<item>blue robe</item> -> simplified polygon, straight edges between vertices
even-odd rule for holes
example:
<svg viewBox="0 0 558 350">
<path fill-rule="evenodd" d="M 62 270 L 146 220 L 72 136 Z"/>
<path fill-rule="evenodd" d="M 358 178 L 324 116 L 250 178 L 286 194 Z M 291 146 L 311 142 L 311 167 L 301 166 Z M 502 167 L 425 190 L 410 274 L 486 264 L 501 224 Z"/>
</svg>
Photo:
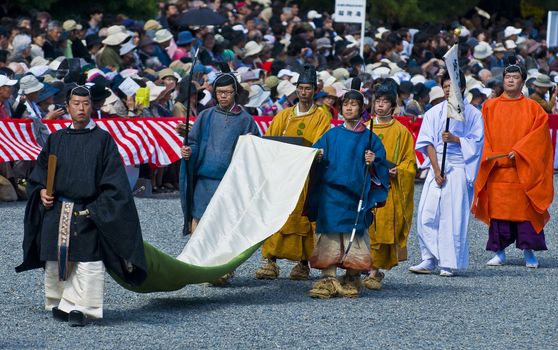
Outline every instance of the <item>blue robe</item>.
<svg viewBox="0 0 558 350">
<path fill-rule="evenodd" d="M 323 149 L 323 157 L 318 166 L 315 182 L 312 186 L 308 206 L 308 215 L 311 221 L 316 221 L 316 232 L 322 234 L 351 233 L 356 218 L 358 204 L 364 183 L 365 186 L 362 211 L 357 226 L 357 233 L 360 237 L 367 231 L 373 219 L 371 210 L 378 205 L 386 202 L 388 190 L 388 167 L 385 162 L 386 156 L 385 150 L 379 138 L 373 133 L 370 146 L 369 143 L 370 130 L 366 129 L 359 132 L 349 130 L 342 125 L 332 129 L 322 136 L 313 147 Z M 372 165 L 374 181 L 366 170 L 364 155 L 367 149 L 371 150 L 377 155 Z"/>
<path fill-rule="evenodd" d="M 198 115 L 188 138 L 188 143 L 192 150 L 192 154 L 188 163 L 193 177 L 192 181 L 194 190 L 192 208 L 188 208 L 186 197 L 186 162 L 182 160 L 180 176 L 180 187 L 182 208 L 185 215 L 191 210 L 192 217 L 196 219 L 201 218 L 211 198 L 215 192 L 229 165 L 239 136 L 249 134 L 260 136 L 259 129 L 250 114 L 236 106 L 236 112 L 227 112 L 218 107 L 213 107 L 203 111 Z"/>
</svg>

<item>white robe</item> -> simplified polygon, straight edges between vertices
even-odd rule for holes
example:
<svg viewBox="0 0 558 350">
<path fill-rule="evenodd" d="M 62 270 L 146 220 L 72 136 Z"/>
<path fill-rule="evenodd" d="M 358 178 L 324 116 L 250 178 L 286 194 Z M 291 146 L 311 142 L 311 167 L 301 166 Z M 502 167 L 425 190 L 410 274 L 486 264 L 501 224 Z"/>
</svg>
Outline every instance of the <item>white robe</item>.
<svg viewBox="0 0 558 350">
<path fill-rule="evenodd" d="M 417 231 L 420 249 L 423 260 L 435 258 L 440 267 L 455 269 L 462 269 L 468 267 L 468 248 L 467 235 L 468 223 L 473 196 L 474 182 L 479 168 L 484 139 L 483 121 L 481 112 L 465 101 L 465 118 L 463 122 L 451 119 L 449 129 L 452 134 L 460 138 L 460 144 L 448 142 L 445 171 L 446 183 L 440 188 L 435 182 L 433 169 L 430 170 L 424 184 L 417 212 Z M 443 148 L 442 134 L 445 130 L 446 123 L 447 101 L 443 101 L 426 112 L 416 144 L 416 149 L 426 155 L 427 159 L 425 166 L 431 165 L 427 155 L 427 145 L 433 145 L 437 152 L 438 161 L 441 165 Z"/>
</svg>

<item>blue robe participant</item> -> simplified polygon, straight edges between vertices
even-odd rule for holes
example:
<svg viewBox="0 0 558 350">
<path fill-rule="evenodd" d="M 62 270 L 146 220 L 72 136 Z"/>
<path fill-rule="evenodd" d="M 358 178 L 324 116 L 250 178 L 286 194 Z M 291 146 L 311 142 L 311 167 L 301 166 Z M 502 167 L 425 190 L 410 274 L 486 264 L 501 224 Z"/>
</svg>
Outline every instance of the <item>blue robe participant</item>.
<svg viewBox="0 0 558 350">
<path fill-rule="evenodd" d="M 385 150 L 379 138 L 373 133 L 372 142 L 368 145 L 370 131 L 364 128 L 360 131 L 354 131 L 347 129 L 343 124 L 327 132 L 313 147 L 323 149 L 323 158 L 319 166 L 319 182 L 316 187 L 316 192 L 311 195 L 310 210 L 316 214 L 311 220 L 315 219 L 317 224 L 316 231 L 322 234 L 329 234 L 350 233 L 354 225 L 359 201 L 364 181 L 367 180 L 364 192 L 363 208 L 357 224 L 357 235 L 361 237 L 372 223 L 372 210 L 380 203 L 384 203 L 387 197 L 388 169 L 385 163 Z M 365 174 L 365 165 L 364 158 L 356 155 L 363 155 L 366 149 L 372 150 L 376 155 L 370 174 Z"/>
<path fill-rule="evenodd" d="M 321 270 L 321 279 L 314 283 L 312 288 L 308 293 L 311 297 L 324 299 L 339 296 L 355 298 L 360 295 L 360 273 L 371 269 L 370 248 L 368 229 L 373 220 L 372 209 L 383 205 L 387 199 L 389 174 L 385 150 L 379 138 L 364 126 L 362 121 L 364 97 L 360 91 L 360 79 L 356 78 L 352 80 L 352 89 L 342 97 L 342 114 L 345 120 L 344 124 L 325 133 L 314 146 L 319 149 L 316 183 L 311 186 L 308 216 L 311 221 L 316 221 L 317 241 L 312 255 L 309 260 L 312 267 Z M 336 279 L 338 267 L 347 270 L 341 281 Z"/>
<path fill-rule="evenodd" d="M 226 171 L 230 163 L 239 136 L 249 134 L 260 136 L 259 130 L 251 115 L 236 104 L 231 110 L 223 110 L 218 106 L 207 109 L 199 114 L 189 135 L 188 144 L 192 151 L 189 163 L 193 180 L 193 195 L 192 208 L 188 208 L 186 197 L 186 170 L 184 164 L 181 168 L 180 182 L 182 207 L 185 215 L 191 209 L 192 217 L 197 223 L 202 216 Z"/>
</svg>

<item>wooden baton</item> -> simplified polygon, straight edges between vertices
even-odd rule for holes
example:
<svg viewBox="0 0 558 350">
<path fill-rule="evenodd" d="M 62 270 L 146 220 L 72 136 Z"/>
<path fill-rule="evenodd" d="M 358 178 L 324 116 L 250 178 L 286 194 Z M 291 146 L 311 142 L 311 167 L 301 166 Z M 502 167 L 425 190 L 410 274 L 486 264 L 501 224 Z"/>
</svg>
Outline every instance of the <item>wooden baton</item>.
<svg viewBox="0 0 558 350">
<path fill-rule="evenodd" d="M 48 158 L 47 178 L 46 193 L 48 196 L 52 196 L 54 191 L 54 184 L 56 171 L 57 159 L 56 155 L 51 154 Z"/>
</svg>

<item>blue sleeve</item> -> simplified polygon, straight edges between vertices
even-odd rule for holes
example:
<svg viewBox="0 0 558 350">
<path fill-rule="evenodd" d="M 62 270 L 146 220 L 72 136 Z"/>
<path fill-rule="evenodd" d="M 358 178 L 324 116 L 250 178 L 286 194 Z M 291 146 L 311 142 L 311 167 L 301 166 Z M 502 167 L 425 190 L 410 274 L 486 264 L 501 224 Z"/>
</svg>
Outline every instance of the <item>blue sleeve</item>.
<svg viewBox="0 0 558 350">
<path fill-rule="evenodd" d="M 193 126 L 191 131 L 189 132 L 188 139 L 188 144 L 192 150 L 192 154 L 190 159 L 195 161 L 199 153 L 201 138 L 202 140 L 202 134 L 204 130 L 204 126 L 207 121 L 208 109 L 200 113 L 196 119 Z"/>
<path fill-rule="evenodd" d="M 247 134 L 251 134 L 255 136 L 261 137 L 261 134 L 259 129 L 257 125 L 252 116 L 249 116 L 249 122 Z"/>
</svg>

